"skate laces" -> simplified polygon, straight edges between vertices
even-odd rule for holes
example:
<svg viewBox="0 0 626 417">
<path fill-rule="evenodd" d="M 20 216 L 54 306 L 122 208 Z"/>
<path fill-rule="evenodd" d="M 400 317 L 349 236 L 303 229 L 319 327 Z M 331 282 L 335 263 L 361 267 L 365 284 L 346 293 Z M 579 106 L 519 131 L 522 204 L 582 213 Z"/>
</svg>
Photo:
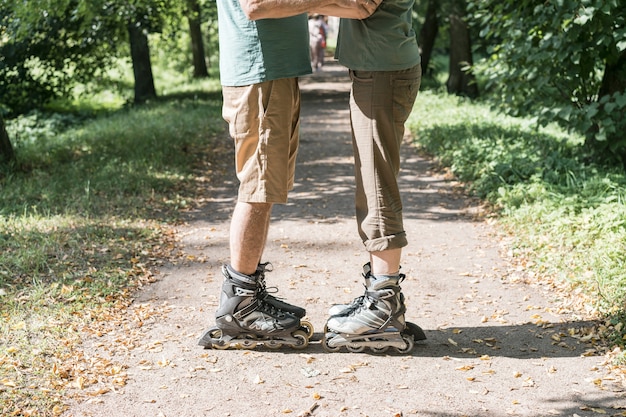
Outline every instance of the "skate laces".
<svg viewBox="0 0 626 417">
<path fill-rule="evenodd" d="M 259 298 L 264 300 L 269 297 L 271 297 L 280 300 L 284 299 L 271 295 L 278 293 L 279 289 L 275 286 L 269 287 L 266 285 L 265 276 L 265 272 L 273 272 L 273 266 L 270 261 L 263 263 L 259 263 L 255 274 L 257 286 L 257 291 Z"/>
<path fill-rule="evenodd" d="M 365 294 L 355 299 L 352 305 L 349 306 L 345 314 L 347 316 L 352 316 L 356 315 L 363 310 L 380 310 L 378 306 L 379 301 L 394 297 L 397 292 L 392 288 L 386 288 L 378 290 L 372 291 L 366 289 Z"/>
</svg>

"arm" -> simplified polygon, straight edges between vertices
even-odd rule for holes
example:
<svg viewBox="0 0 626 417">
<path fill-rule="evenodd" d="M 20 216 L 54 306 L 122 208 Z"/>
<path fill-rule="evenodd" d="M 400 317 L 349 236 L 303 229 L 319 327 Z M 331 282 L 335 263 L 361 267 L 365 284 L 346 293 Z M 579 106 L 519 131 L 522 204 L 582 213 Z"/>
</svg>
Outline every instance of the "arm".
<svg viewBox="0 0 626 417">
<path fill-rule="evenodd" d="M 313 10 L 316 13 L 324 15 L 340 17 L 340 18 L 357 19 L 361 20 L 370 17 L 378 7 L 383 0 L 370 0 L 364 2 L 361 7 L 347 7 L 337 3 L 327 5 Z"/>
<path fill-rule="evenodd" d="M 380 2 L 380 0 L 239 0 L 242 8 L 247 17 L 251 20 L 255 20 L 269 18 L 282 18 L 296 15 L 314 10 L 331 10 L 337 13 L 341 13 L 340 17 L 350 17 L 363 19 L 372 14 Z"/>
</svg>

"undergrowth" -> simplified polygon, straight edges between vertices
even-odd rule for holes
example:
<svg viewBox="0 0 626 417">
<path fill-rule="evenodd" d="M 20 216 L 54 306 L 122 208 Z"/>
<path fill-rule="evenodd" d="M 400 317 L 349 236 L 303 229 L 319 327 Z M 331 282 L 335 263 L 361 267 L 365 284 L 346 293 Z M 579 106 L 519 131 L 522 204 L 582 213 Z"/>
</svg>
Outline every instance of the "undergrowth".
<svg viewBox="0 0 626 417">
<path fill-rule="evenodd" d="M 603 166 L 586 162 L 582 138 L 572 136 L 554 127 L 539 129 L 532 120 L 505 117 L 482 104 L 470 102 L 461 98 L 422 92 L 409 123 L 419 146 L 450 168 L 457 178 L 466 183 L 470 192 L 490 203 L 498 214 L 501 223 L 514 237 L 513 255 L 519 258 L 526 258 L 528 271 L 542 280 L 557 280 L 571 290 L 585 295 L 589 312 L 605 316 L 611 324 L 608 338 L 613 343 L 623 347 L 626 340 L 624 321 L 626 305 L 626 173 L 623 167 Z"/>
</svg>

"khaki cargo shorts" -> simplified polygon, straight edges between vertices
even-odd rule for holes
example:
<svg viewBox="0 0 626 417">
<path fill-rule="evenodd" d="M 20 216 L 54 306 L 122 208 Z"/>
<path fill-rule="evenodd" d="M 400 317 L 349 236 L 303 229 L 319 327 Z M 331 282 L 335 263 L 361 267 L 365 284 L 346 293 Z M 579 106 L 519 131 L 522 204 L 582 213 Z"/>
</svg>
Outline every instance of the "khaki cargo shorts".
<svg viewBox="0 0 626 417">
<path fill-rule="evenodd" d="M 223 103 L 222 116 L 228 122 L 230 136 L 234 139 L 236 172 L 240 183 L 238 194 L 238 202 L 286 203 L 288 191 L 293 189 L 296 158 L 299 140 L 300 110 L 300 93 L 297 78 L 287 78 L 239 87 L 223 86 Z"/>
</svg>

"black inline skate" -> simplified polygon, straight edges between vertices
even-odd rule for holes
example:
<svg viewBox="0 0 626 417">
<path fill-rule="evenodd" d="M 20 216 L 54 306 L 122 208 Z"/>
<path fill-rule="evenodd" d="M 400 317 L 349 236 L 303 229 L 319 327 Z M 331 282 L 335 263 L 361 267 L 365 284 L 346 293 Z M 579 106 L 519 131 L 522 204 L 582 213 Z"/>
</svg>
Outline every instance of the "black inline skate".
<svg viewBox="0 0 626 417">
<path fill-rule="evenodd" d="M 302 349 L 308 346 L 309 332 L 312 333 L 312 326 L 308 327 L 302 325 L 299 317 L 281 309 L 267 301 L 268 294 L 264 292 L 264 284 L 259 284 L 259 272 L 249 276 L 237 273 L 224 266 L 222 270 L 224 277 L 219 307 L 216 313 L 216 326 L 206 331 L 199 340 L 198 344 L 206 348 L 226 349 L 232 346 L 251 349 L 261 344 L 269 348 L 279 348 L 286 345 L 296 349 Z"/>
<path fill-rule="evenodd" d="M 350 352 L 361 352 L 368 346 L 374 353 L 382 353 L 387 351 L 389 347 L 393 347 L 400 353 L 408 353 L 413 349 L 415 341 L 425 340 L 426 336 L 420 327 L 413 323 L 406 323 L 404 317 L 406 307 L 399 283 L 405 278 L 405 274 L 400 274 L 399 279 L 374 279 L 371 274 L 370 265 L 364 265 L 365 294 L 356 298 L 349 304 L 332 306 L 329 312 L 331 316 L 328 321 L 325 330 L 325 336 L 322 342 L 324 349 L 331 352 L 339 351 L 343 345 Z"/>
</svg>

